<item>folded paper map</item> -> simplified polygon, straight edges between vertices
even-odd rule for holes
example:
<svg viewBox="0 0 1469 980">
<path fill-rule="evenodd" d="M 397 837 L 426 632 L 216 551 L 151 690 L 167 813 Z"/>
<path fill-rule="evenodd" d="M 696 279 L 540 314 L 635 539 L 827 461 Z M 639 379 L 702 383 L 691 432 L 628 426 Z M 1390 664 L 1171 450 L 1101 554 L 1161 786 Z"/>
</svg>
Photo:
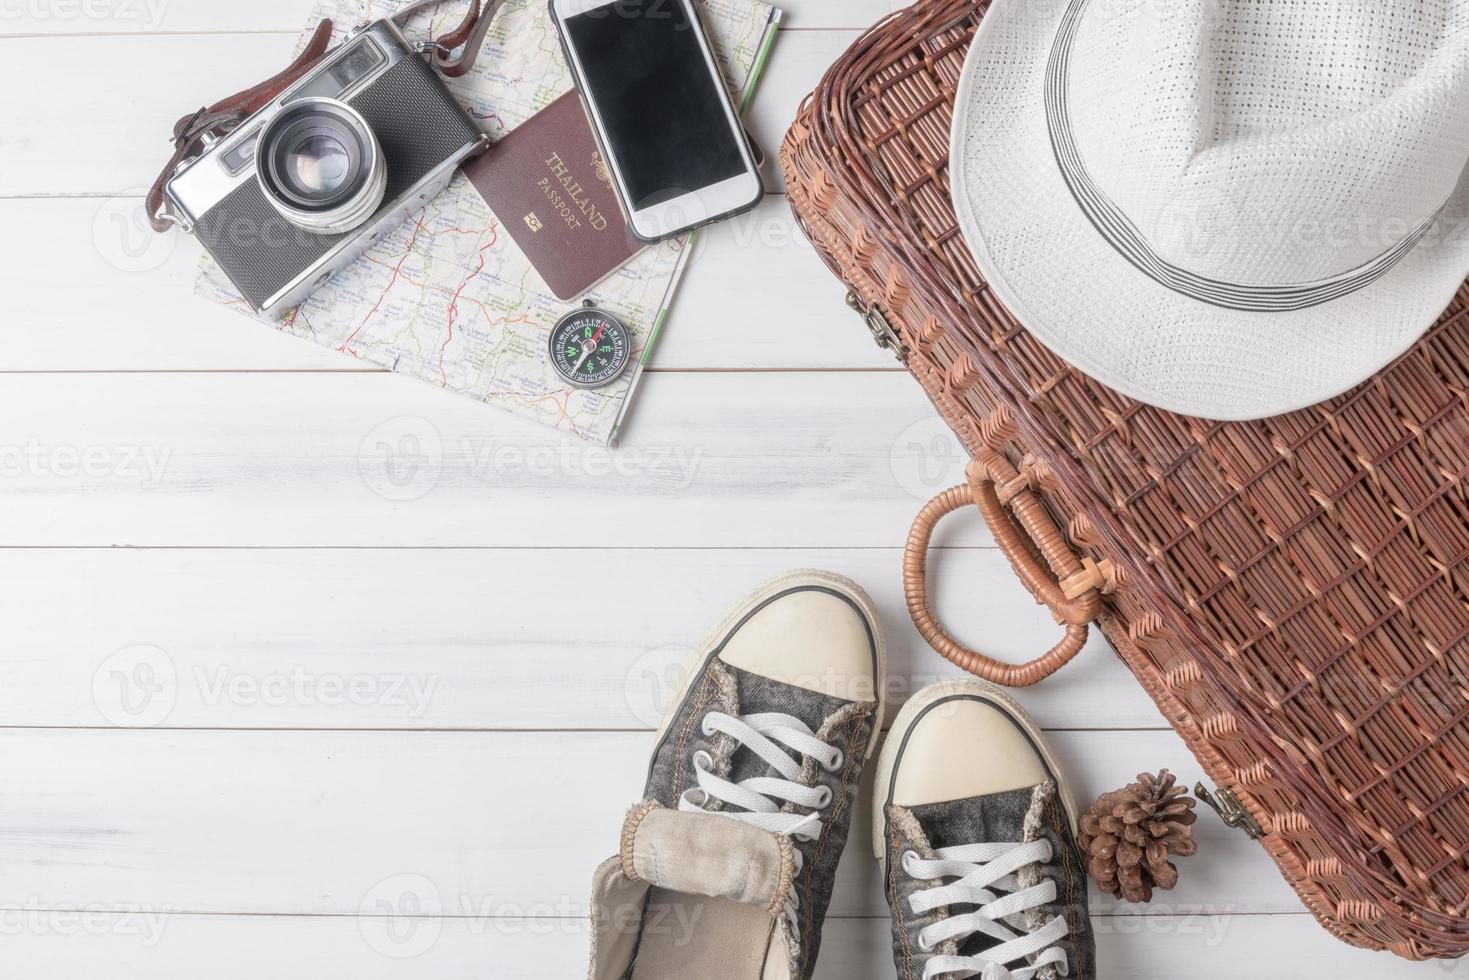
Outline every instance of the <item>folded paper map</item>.
<svg viewBox="0 0 1469 980">
<path fill-rule="evenodd" d="M 282 319 L 262 318 L 270 326 L 574 434 L 602 445 L 615 443 L 636 386 L 658 336 L 693 242 L 685 237 L 646 248 L 586 294 L 598 306 L 618 316 L 633 334 L 636 367 L 612 387 L 599 391 L 570 390 L 554 374 L 545 355 L 550 329 L 575 305 L 556 297 L 505 229 L 519 215 L 496 216 L 462 173 L 447 191 Z M 501 138 L 573 88 L 545 0 L 509 0 L 494 22 L 485 50 L 468 76 L 447 82 L 493 139 Z M 755 0 L 699 0 L 704 22 L 730 87 L 748 102 L 779 23 L 779 10 Z M 331 18 L 340 36 L 361 23 L 389 16 L 403 4 L 389 0 L 318 0 L 308 24 Z M 197 285 L 201 294 L 254 315 L 219 268 L 205 256 Z M 456 26 L 463 10 L 452 7 L 418 15 L 404 31 L 413 39 L 436 36 Z"/>
</svg>

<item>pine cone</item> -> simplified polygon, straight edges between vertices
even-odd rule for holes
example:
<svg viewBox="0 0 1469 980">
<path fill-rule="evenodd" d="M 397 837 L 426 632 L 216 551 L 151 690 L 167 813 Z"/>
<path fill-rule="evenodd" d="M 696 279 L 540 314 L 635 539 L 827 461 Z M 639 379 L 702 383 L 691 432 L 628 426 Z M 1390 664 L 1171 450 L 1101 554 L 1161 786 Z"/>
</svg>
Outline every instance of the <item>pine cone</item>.
<svg viewBox="0 0 1469 980">
<path fill-rule="evenodd" d="M 1150 903 L 1154 889 L 1171 890 L 1178 882 L 1178 871 L 1169 856 L 1184 857 L 1197 853 L 1192 826 L 1196 822 L 1195 801 L 1187 795 L 1187 788 L 1175 785 L 1175 777 L 1166 768 L 1157 774 L 1139 773 L 1138 782 L 1101 797 L 1079 821 L 1079 843 L 1088 861 L 1088 870 L 1104 893 L 1131 903 Z"/>
</svg>

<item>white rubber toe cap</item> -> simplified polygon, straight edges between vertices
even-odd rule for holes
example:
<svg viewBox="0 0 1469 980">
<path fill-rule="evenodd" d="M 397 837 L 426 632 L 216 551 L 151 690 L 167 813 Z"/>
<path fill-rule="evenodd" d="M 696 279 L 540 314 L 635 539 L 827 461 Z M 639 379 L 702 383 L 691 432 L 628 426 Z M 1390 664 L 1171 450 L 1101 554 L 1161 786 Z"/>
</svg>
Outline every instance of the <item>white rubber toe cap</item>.
<svg viewBox="0 0 1469 980">
<path fill-rule="evenodd" d="M 776 586 L 732 632 L 718 657 L 732 667 L 844 700 L 862 702 L 876 700 L 882 666 L 876 653 L 879 642 L 870 600 L 859 588 L 835 577 L 810 580 L 789 579 Z"/>
<path fill-rule="evenodd" d="M 1034 787 L 1050 778 L 1034 736 L 1026 733 L 1028 719 L 1015 719 L 992 704 L 972 696 L 957 694 L 933 700 L 904 732 L 894 734 L 903 739 L 901 759 L 893 773 L 892 802 L 905 808 L 946 802 Z"/>
</svg>

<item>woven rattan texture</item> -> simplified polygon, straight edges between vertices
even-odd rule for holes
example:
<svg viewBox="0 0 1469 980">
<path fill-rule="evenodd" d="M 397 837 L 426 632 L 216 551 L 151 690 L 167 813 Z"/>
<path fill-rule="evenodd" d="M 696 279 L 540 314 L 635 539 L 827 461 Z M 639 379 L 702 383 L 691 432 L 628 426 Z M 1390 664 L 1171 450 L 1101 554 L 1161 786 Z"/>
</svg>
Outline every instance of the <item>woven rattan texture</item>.
<svg viewBox="0 0 1469 980">
<path fill-rule="evenodd" d="M 832 270 L 898 328 L 912 371 L 973 453 L 994 449 L 1037 476 L 1047 505 L 1081 554 L 1115 562 L 1117 580 L 1101 622 L 1108 636 L 1217 783 L 1233 786 L 1267 833 L 1263 842 L 1317 917 L 1340 939 L 1412 958 L 1461 956 L 1469 947 L 1469 523 L 1469 289 L 1409 354 L 1356 392 L 1312 409 L 1262 422 L 1225 424 L 1181 417 L 1131 402 L 1074 371 L 1027 335 L 988 292 L 958 231 L 946 177 L 952 102 L 968 45 L 985 5 L 975 0 L 927 0 L 880 23 L 838 61 L 803 107 L 781 153 L 793 208 Z M 1077 316 L 1086 315 L 1086 283 L 1075 284 Z"/>
</svg>

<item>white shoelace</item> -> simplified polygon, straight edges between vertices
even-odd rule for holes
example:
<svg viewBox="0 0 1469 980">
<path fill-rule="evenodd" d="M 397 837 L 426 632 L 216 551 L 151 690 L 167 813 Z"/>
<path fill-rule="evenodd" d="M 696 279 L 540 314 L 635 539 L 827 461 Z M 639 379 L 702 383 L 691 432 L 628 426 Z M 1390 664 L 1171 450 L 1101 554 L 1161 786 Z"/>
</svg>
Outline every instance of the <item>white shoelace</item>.
<svg viewBox="0 0 1469 980">
<path fill-rule="evenodd" d="M 1056 883 L 1048 878 L 1038 885 L 1021 889 L 1016 873 L 1027 866 L 1050 863 L 1053 856 L 1050 842 L 1041 840 L 1026 844 L 1004 843 L 981 844 L 944 848 L 935 852 L 937 860 L 922 860 L 914 851 L 905 851 L 901 859 L 904 872 L 921 881 L 956 879 L 949 884 L 914 893 L 908 901 L 915 914 L 925 914 L 935 909 L 957 905 L 979 906 L 975 912 L 944 919 L 919 931 L 920 948 L 927 953 L 949 939 L 963 939 L 980 932 L 996 940 L 998 944 L 974 956 L 932 956 L 925 965 L 924 979 L 978 977 L 982 980 L 1031 980 L 1045 967 L 1055 965 L 1064 977 L 1069 967 L 1065 951 L 1054 945 L 1069 933 L 1065 917 L 1057 916 L 1032 933 L 1026 926 L 1025 913 L 1056 900 Z"/>
<path fill-rule="evenodd" d="M 813 759 L 830 773 L 836 771 L 845 762 L 842 751 L 824 742 L 801 720 L 782 713 L 766 713 L 735 717 L 718 711 L 705 715 L 702 728 L 706 738 L 722 733 L 763 760 L 781 776 L 754 777 L 734 783 L 715 774 L 713 758 L 705 751 L 696 752 L 692 761 L 699 785 L 682 793 L 679 808 L 684 811 L 714 812 L 796 840 L 807 841 L 818 839 L 822 830 L 821 812 L 832 802 L 832 789 L 822 786 L 812 787 L 799 782 L 802 767 L 781 745 Z M 784 907 L 794 943 L 800 940 L 798 922 L 799 898 L 793 890 Z M 781 811 L 782 801 L 817 811 L 806 815 Z M 745 812 L 727 810 L 706 811 L 709 802 L 716 800 Z M 798 874 L 804 864 L 800 850 L 794 851 Z"/>
</svg>

